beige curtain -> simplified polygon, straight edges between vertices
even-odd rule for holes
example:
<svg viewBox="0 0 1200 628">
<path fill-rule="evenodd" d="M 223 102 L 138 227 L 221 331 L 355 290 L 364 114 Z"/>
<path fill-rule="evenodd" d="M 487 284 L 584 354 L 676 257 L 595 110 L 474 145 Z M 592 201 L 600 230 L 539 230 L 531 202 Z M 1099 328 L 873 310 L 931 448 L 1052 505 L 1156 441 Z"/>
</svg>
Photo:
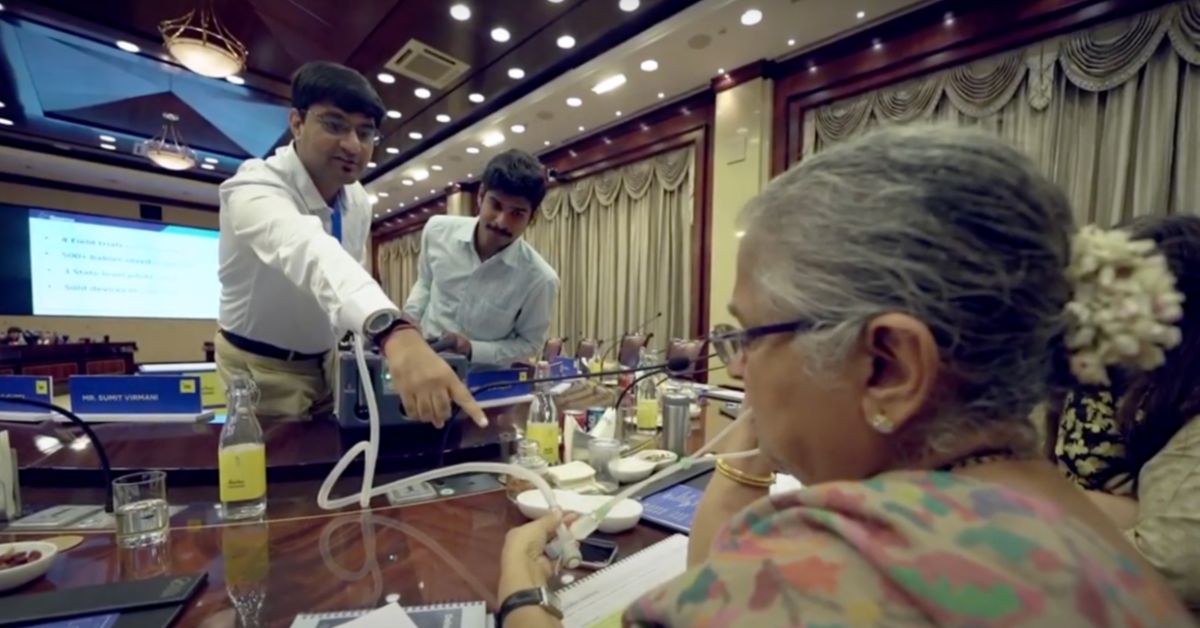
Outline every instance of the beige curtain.
<svg viewBox="0 0 1200 628">
<path fill-rule="evenodd" d="M 568 348 L 583 336 L 609 340 L 663 311 L 663 316 L 647 329 L 655 334 L 653 345 L 661 349 L 671 337 L 689 337 L 690 324 L 692 214 L 694 194 L 695 150 L 691 145 L 551 189 L 539 210 L 537 220 L 526 232 L 526 238 L 560 274 L 560 289 L 550 335 L 569 338 Z"/>
<path fill-rule="evenodd" d="M 414 232 L 384 243 L 377 250 L 376 266 L 381 284 L 386 294 L 398 305 L 402 308 L 409 292 L 417 279 L 421 237 L 421 232 Z"/>
<path fill-rule="evenodd" d="M 1091 222 L 1109 226 L 1139 215 L 1200 212 L 1200 0 L 1189 0 L 991 58 L 805 112 L 804 155 L 881 125 L 925 121 L 972 125 L 990 129 L 1027 152 L 1069 195 L 1080 223 Z"/>
</svg>

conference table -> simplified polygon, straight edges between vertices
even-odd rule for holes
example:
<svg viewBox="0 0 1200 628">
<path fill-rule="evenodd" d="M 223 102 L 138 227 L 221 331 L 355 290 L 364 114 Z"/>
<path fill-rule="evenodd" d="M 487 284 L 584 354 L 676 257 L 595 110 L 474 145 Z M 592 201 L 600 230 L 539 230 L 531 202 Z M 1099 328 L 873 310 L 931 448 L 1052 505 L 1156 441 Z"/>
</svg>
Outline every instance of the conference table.
<svg viewBox="0 0 1200 628">
<path fill-rule="evenodd" d="M 265 425 L 269 469 L 268 510 L 262 522 L 226 523 L 218 516 L 215 465 L 220 425 L 99 424 L 96 430 L 116 470 L 165 469 L 168 473 L 168 502 L 183 509 L 172 517 L 167 542 L 139 549 L 119 549 L 112 532 L 0 532 L 0 543 L 80 533 L 85 541 L 60 555 L 47 575 L 17 592 L 38 592 L 168 575 L 207 573 L 207 583 L 185 608 L 177 626 L 288 626 L 298 614 L 380 607 L 394 593 L 405 606 L 452 601 L 483 601 L 495 612 L 501 552 L 506 531 L 527 521 L 490 476 L 463 476 L 435 482 L 438 495 L 393 507 L 381 496 L 369 508 L 349 507 L 329 513 L 317 507 L 316 497 L 320 483 L 346 447 L 332 421 L 266 420 Z M 54 504 L 100 504 L 105 496 L 94 450 L 73 431 L 59 426 L 3 423 L 22 460 L 22 496 L 27 513 Z M 490 425 L 483 429 L 464 424 L 449 440 L 454 451 L 443 456 L 443 465 L 464 458 L 497 460 L 501 437 L 528 413 L 526 405 L 489 410 Z M 382 450 L 377 485 L 428 467 L 430 452 L 410 448 L 399 453 Z M 617 541 L 621 555 L 628 555 L 669 536 L 667 531 L 644 524 L 607 538 Z M 336 496 L 357 492 L 362 477 L 351 469 L 332 492 Z M 690 445 L 699 447 L 713 418 L 694 421 Z"/>
</svg>

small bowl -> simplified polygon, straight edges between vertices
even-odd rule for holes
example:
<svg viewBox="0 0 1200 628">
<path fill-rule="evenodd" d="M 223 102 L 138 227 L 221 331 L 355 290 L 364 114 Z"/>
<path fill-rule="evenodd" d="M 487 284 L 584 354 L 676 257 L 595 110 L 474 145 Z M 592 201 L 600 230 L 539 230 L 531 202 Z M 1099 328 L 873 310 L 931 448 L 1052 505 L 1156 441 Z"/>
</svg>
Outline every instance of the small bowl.
<svg viewBox="0 0 1200 628">
<path fill-rule="evenodd" d="M 624 484 L 634 483 L 642 480 L 650 476 L 654 471 L 656 467 L 655 463 L 644 460 L 635 456 L 617 459 L 610 462 L 608 469 L 615 479 Z"/>
<path fill-rule="evenodd" d="M 641 517 L 643 510 L 641 503 L 630 499 L 624 499 L 615 506 L 600 523 L 598 530 L 605 533 L 616 533 L 628 530 L 636 526 Z M 601 507 L 611 499 L 609 496 L 595 495 L 582 495 L 566 491 L 554 490 L 555 498 L 560 508 L 565 512 L 587 514 Z M 546 515 L 550 511 L 545 498 L 539 490 L 534 489 L 518 494 L 516 501 L 517 505 L 522 514 L 531 519 L 536 519 Z"/>
<path fill-rule="evenodd" d="M 678 455 L 671 451 L 659 449 L 645 450 L 637 453 L 632 457 L 654 464 L 654 471 L 658 471 L 675 463 L 678 459 Z"/>
<path fill-rule="evenodd" d="M 22 565 L 6 568 L 0 568 L 0 591 L 5 591 L 22 586 L 44 575 L 53 563 L 58 553 L 57 547 L 50 543 L 38 541 L 21 542 L 0 544 L 0 555 L 12 550 L 18 552 L 38 551 L 42 554 L 38 560 Z"/>
</svg>

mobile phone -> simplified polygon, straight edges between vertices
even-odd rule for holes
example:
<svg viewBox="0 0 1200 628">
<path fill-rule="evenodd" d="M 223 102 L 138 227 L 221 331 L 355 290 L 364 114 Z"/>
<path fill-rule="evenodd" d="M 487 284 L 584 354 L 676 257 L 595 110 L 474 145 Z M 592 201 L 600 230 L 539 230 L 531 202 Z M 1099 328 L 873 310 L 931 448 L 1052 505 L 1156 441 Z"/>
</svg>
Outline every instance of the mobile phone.
<svg viewBox="0 0 1200 628">
<path fill-rule="evenodd" d="M 608 566 L 614 562 L 618 553 L 618 547 L 615 542 L 602 539 L 590 538 L 580 541 L 581 567 L 593 569 L 601 569 Z"/>
</svg>

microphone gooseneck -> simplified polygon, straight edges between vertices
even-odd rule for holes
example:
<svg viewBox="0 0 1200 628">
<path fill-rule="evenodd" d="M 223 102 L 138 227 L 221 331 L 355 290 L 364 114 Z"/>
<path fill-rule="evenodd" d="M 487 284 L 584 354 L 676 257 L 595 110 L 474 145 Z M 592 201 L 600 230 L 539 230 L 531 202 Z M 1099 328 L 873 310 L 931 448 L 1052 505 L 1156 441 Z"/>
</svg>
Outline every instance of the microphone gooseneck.
<svg viewBox="0 0 1200 628">
<path fill-rule="evenodd" d="M 665 362 L 644 367 L 612 370 L 589 373 L 580 373 L 568 375 L 521 380 L 516 380 L 493 382 L 471 389 L 472 394 L 503 387 L 521 384 L 531 384 L 551 383 L 598 378 L 641 373 L 649 369 L 655 372 L 668 371 L 672 372 L 685 370 L 691 362 L 687 357 L 678 356 Z"/>
<path fill-rule="evenodd" d="M 623 342 L 624 338 L 631 334 L 643 331 L 647 326 L 663 316 L 664 312 L 660 311 L 645 320 L 640 324 L 632 329 L 625 332 L 615 339 L 609 346 L 601 357 L 600 362 L 601 368 L 614 347 L 620 346 Z"/>
<path fill-rule="evenodd" d="M 695 368 L 693 361 L 686 357 L 677 356 L 667 362 L 665 368 L 658 368 L 642 374 L 632 381 L 621 390 L 613 407 L 615 411 L 619 411 L 620 405 L 627 394 L 646 378 L 658 375 L 664 371 L 677 375 L 689 375 L 703 372 L 706 373 L 724 368 L 724 366 L 701 370 Z M 698 357 L 695 362 L 705 361 L 717 355 L 712 354 Z M 693 368 L 688 369 L 689 365 Z"/>
</svg>

